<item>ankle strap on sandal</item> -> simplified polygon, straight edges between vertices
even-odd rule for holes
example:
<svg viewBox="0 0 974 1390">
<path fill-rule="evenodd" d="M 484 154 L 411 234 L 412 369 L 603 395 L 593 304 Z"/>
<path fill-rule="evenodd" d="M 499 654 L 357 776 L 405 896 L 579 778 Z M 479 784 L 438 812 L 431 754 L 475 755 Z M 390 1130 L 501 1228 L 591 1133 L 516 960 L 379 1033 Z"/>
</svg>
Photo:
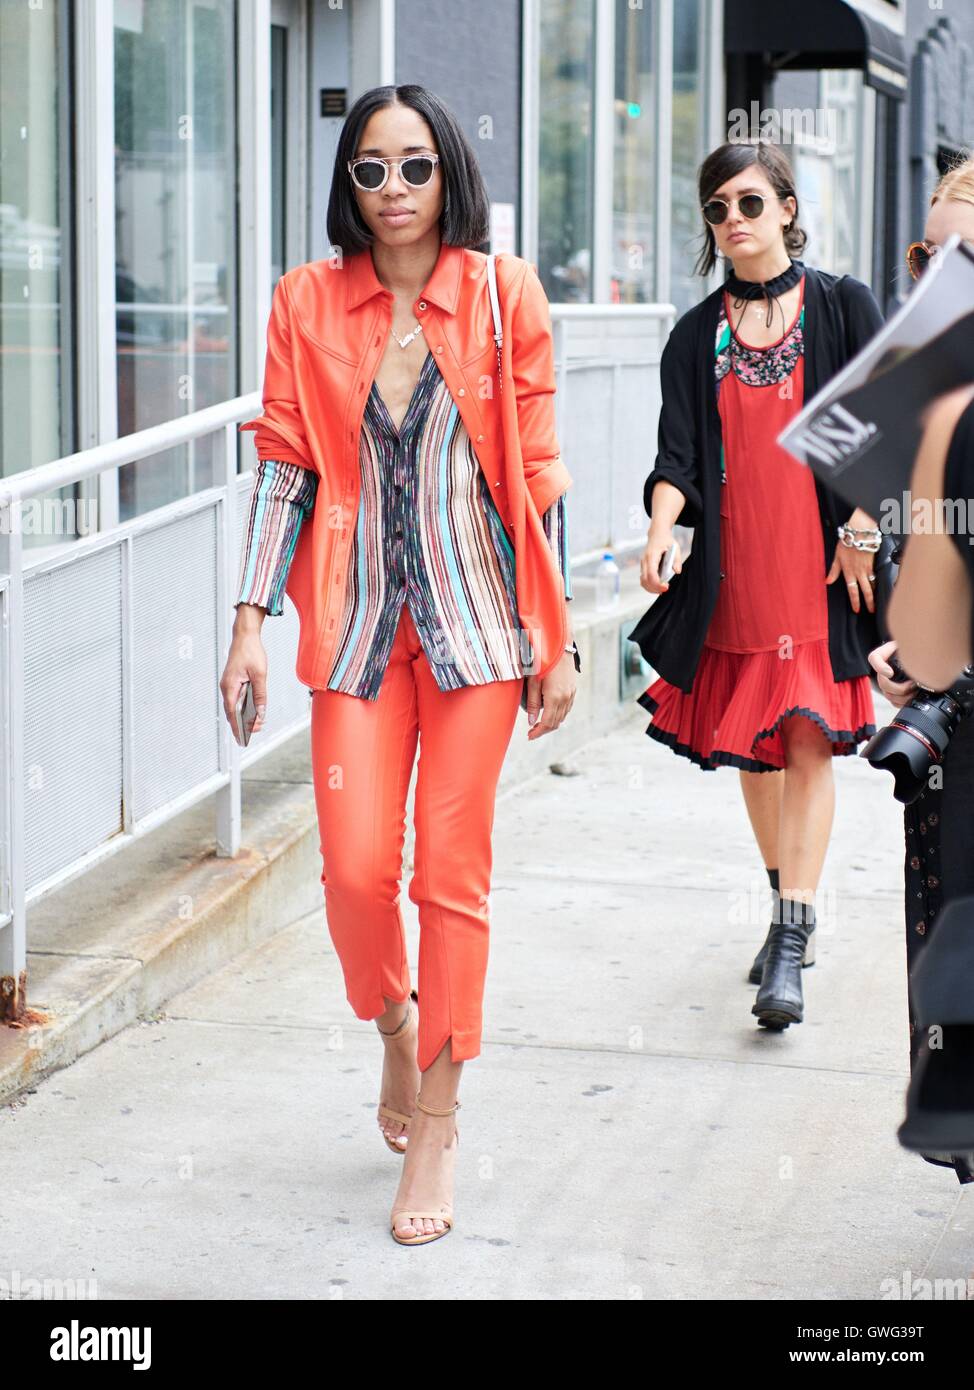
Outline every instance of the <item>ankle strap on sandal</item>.
<svg viewBox="0 0 974 1390">
<path fill-rule="evenodd" d="M 419 1094 L 417 1094 L 416 1103 L 419 1107 L 427 1113 L 440 1116 L 445 1116 L 453 1113 L 460 1108 L 460 1103 L 458 1099 L 454 1105 L 446 1109 L 434 1109 L 424 1104 L 420 1098 Z"/>
<path fill-rule="evenodd" d="M 413 1009 L 412 1000 L 411 998 L 406 1001 L 408 1007 L 404 1016 L 399 1025 L 393 1030 L 384 1030 L 376 1023 L 377 1030 L 384 1036 L 389 1037 L 394 1037 L 402 1031 L 411 1019 Z"/>
</svg>

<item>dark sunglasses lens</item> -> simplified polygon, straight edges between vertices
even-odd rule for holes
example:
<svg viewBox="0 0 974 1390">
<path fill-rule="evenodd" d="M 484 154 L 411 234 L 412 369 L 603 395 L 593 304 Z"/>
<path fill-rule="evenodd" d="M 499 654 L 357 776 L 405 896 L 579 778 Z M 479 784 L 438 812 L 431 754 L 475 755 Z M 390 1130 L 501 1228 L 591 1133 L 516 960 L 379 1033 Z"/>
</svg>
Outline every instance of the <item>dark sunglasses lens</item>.
<svg viewBox="0 0 974 1390">
<path fill-rule="evenodd" d="M 915 246 L 910 248 L 909 257 L 909 266 L 911 273 L 915 279 L 919 278 L 922 273 L 927 267 L 930 261 L 930 254 L 926 248 L 922 246 Z"/>
<path fill-rule="evenodd" d="M 703 206 L 703 212 L 707 221 L 714 225 L 718 225 L 726 219 L 728 209 L 726 204 L 719 201 L 712 201 Z"/>
<path fill-rule="evenodd" d="M 353 166 L 354 177 L 359 186 L 371 190 L 378 189 L 384 181 L 385 169 L 379 161 L 364 161 Z"/>
<path fill-rule="evenodd" d="M 764 207 L 764 198 L 760 195 L 752 194 L 742 196 L 739 202 L 740 213 L 745 217 L 752 220 L 760 217 Z"/>
<path fill-rule="evenodd" d="M 426 157 L 415 157 L 404 161 L 400 167 L 402 178 L 412 186 L 421 186 L 429 182 L 432 175 L 434 166 L 432 160 Z"/>
</svg>

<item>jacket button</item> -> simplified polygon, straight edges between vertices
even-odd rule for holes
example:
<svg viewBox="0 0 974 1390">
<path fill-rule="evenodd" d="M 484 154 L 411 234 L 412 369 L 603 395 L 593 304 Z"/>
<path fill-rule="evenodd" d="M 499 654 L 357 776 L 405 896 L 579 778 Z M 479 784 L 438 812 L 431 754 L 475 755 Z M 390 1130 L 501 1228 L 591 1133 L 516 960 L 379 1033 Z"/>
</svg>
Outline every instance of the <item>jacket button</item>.
<svg viewBox="0 0 974 1390">
<path fill-rule="evenodd" d="M 435 348 L 436 353 L 442 353 L 443 350 L 442 345 L 437 345 Z"/>
<path fill-rule="evenodd" d="M 420 300 L 417 307 L 421 311 L 425 310 L 427 306 L 426 302 L 424 300 Z"/>
<path fill-rule="evenodd" d="M 465 394 L 465 388 L 462 387 L 458 389 L 458 395 L 460 396 L 464 396 Z"/>
<path fill-rule="evenodd" d="M 719 577 L 722 581 L 726 577 L 725 572 L 721 570 L 719 573 Z"/>
<path fill-rule="evenodd" d="M 496 481 L 494 485 L 495 487 L 499 487 L 500 485 L 500 481 Z"/>
<path fill-rule="evenodd" d="M 485 437 L 481 434 L 480 433 L 477 437 L 477 442 L 482 442 L 484 438 Z"/>
</svg>

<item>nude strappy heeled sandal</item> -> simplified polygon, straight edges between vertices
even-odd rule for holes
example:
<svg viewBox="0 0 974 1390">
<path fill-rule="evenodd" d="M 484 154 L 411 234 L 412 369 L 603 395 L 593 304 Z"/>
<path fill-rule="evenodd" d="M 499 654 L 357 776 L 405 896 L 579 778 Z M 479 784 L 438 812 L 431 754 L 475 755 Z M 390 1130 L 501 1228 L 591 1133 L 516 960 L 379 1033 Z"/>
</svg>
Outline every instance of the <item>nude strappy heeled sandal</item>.
<svg viewBox="0 0 974 1390">
<path fill-rule="evenodd" d="M 395 1208 L 391 1214 L 391 1233 L 397 1243 L 405 1245 L 416 1245 L 436 1240 L 449 1233 L 453 1225 L 453 1209 L 451 1204 L 436 1211 L 425 1211 L 402 1208 Z M 411 1220 L 415 1218 L 427 1218 L 444 1222 L 444 1230 L 426 1234 L 404 1237 L 397 1234 L 395 1228 L 396 1217 L 405 1216 Z M 428 1114 L 437 1115 L 447 1115 L 455 1113 L 460 1107 L 460 1102 L 456 1101 L 454 1105 L 444 1110 L 433 1109 L 425 1105 L 417 1094 L 417 1106 Z M 457 1147 L 459 1142 L 459 1132 L 455 1125 L 454 1136 Z"/>
<path fill-rule="evenodd" d="M 413 1016 L 413 1002 L 418 1003 L 418 995 L 416 990 L 412 990 L 408 1002 L 409 1006 L 403 1019 L 396 1029 L 391 1031 L 381 1029 L 376 1023 L 377 1030 L 387 1037 L 395 1037 L 407 1026 Z M 402 1114 L 380 1103 L 378 1113 L 381 1118 L 390 1119 L 398 1121 L 407 1127 L 413 1116 Z M 391 1139 L 380 1129 L 384 1141 L 389 1149 L 398 1156 L 403 1156 L 405 1152 L 405 1145 L 400 1146 L 396 1141 Z M 397 1138 L 408 1137 L 402 1135 Z"/>
</svg>

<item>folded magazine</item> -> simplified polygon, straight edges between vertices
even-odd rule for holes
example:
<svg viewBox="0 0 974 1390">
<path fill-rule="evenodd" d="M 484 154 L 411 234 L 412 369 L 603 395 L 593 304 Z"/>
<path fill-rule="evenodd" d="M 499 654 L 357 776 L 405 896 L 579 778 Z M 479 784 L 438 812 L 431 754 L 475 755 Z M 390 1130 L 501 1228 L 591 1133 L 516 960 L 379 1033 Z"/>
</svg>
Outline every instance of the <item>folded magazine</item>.
<svg viewBox="0 0 974 1390">
<path fill-rule="evenodd" d="M 974 247 L 954 234 L 931 260 L 906 302 L 861 352 L 810 401 L 778 437 L 779 444 L 812 469 L 817 476 L 854 506 L 862 506 L 884 530 L 900 531 L 899 525 L 883 525 L 883 516 L 899 519 L 907 496 L 928 406 L 941 394 L 974 381 Z"/>
</svg>

